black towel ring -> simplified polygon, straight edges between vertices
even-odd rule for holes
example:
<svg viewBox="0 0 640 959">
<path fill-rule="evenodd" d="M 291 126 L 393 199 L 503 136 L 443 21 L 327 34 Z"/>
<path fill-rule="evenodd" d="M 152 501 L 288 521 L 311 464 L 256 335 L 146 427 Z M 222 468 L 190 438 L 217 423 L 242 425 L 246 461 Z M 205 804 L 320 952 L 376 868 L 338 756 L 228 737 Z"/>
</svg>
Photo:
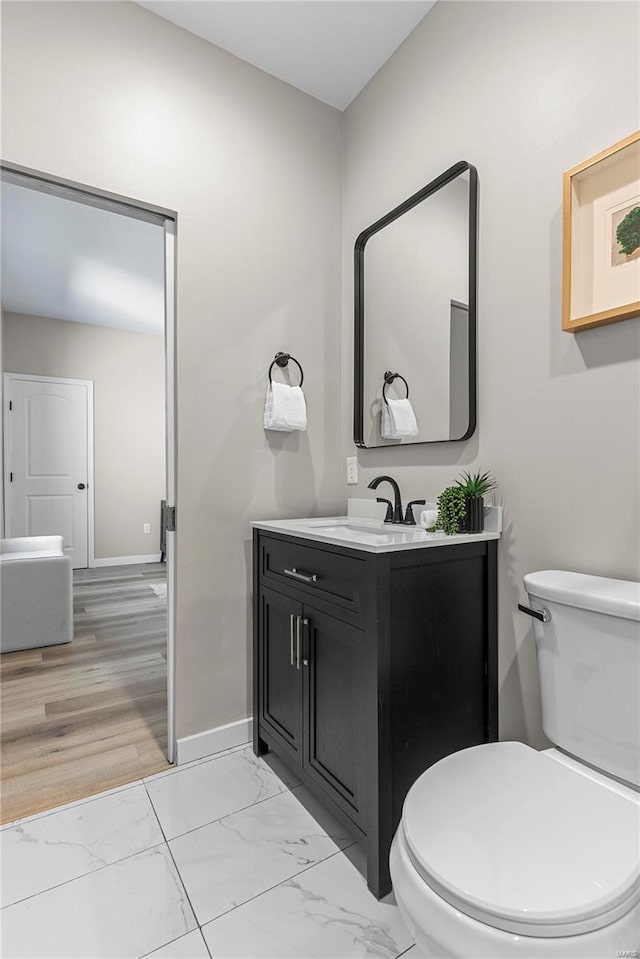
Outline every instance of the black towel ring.
<svg viewBox="0 0 640 959">
<path fill-rule="evenodd" d="M 384 384 L 382 390 L 383 401 L 388 405 L 386 394 L 386 388 L 398 378 L 401 379 L 405 386 L 406 390 L 406 399 L 409 395 L 409 389 L 407 381 L 401 374 L 388 371 L 384 372 Z"/>
<path fill-rule="evenodd" d="M 268 375 L 269 383 L 272 383 L 272 370 L 275 364 L 276 365 L 281 368 L 286 368 L 290 360 L 294 362 L 297 365 L 300 372 L 300 387 L 302 386 L 304 378 L 304 374 L 301 366 L 297 359 L 289 354 L 282 352 L 277 352 L 269 368 Z"/>
</svg>

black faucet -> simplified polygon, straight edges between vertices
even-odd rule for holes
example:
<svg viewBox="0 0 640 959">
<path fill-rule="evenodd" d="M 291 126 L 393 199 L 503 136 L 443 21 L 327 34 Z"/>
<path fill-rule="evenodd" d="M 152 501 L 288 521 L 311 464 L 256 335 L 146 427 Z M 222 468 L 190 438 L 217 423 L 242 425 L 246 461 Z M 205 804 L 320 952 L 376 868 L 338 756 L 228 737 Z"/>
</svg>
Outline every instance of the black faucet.
<svg viewBox="0 0 640 959">
<path fill-rule="evenodd" d="M 377 477 L 368 484 L 368 488 L 375 490 L 384 481 L 388 482 L 392 487 L 394 495 L 394 505 L 392 509 L 390 501 L 379 498 L 376 499 L 381 502 L 386 502 L 388 505 L 387 512 L 384 523 L 403 524 L 403 511 L 400 490 L 397 482 L 392 477 L 385 475 Z"/>
</svg>

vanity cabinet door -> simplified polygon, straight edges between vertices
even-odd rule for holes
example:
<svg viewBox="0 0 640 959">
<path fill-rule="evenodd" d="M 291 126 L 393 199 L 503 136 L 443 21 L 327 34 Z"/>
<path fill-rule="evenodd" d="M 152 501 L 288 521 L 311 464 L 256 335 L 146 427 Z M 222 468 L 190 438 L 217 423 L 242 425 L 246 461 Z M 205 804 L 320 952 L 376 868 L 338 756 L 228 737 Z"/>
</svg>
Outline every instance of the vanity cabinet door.
<svg viewBox="0 0 640 959">
<path fill-rule="evenodd" d="M 302 705 L 303 686 L 302 655 L 302 604 L 270 589 L 262 588 L 259 595 L 258 663 L 260 721 L 287 752 L 302 765 L 302 755 L 303 710 Z"/>
<path fill-rule="evenodd" d="M 364 766 L 366 754 L 365 715 L 362 700 L 362 679 L 361 659 L 365 635 L 362 630 L 305 604 L 303 612 L 304 638 L 305 711 L 304 768 L 352 819 L 361 819 L 364 790 Z"/>
</svg>

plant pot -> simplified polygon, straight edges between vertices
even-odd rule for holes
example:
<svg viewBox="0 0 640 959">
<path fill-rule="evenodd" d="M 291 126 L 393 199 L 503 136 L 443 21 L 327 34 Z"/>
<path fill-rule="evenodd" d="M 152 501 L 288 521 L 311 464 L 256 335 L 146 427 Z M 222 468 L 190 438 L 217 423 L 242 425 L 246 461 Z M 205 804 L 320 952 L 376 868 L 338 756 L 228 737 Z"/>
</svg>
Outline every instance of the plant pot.
<svg viewBox="0 0 640 959">
<path fill-rule="evenodd" d="M 484 529 L 484 501 L 482 497 L 466 497 L 466 514 L 462 522 L 463 531 L 467 533 L 481 533 Z"/>
</svg>

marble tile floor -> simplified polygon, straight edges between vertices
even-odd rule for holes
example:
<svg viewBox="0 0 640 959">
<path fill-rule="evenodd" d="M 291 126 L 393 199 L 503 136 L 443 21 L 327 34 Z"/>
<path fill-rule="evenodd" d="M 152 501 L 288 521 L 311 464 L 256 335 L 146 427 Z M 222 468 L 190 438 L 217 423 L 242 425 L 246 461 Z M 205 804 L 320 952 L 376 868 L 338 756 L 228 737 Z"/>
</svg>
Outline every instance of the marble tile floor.
<svg viewBox="0 0 640 959">
<path fill-rule="evenodd" d="M 364 855 L 348 834 L 276 758 L 256 759 L 250 747 L 239 747 L 29 818 L 6 824 L 0 831 L 0 954 L 6 959 L 131 959 L 148 956 L 157 959 L 257 959 L 284 957 L 295 959 L 373 957 L 419 959 L 392 897 L 378 903 L 366 888 Z"/>
</svg>

